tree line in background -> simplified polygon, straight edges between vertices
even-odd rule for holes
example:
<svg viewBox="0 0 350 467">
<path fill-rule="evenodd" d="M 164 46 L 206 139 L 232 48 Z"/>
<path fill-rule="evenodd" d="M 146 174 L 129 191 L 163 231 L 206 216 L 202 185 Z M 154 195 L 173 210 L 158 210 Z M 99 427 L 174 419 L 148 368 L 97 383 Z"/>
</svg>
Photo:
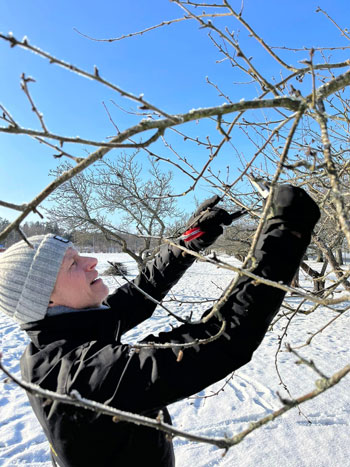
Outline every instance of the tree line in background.
<svg viewBox="0 0 350 467">
<path fill-rule="evenodd" d="M 117 228 L 118 234 L 112 236 L 106 231 L 104 226 L 96 225 L 92 225 L 85 229 L 80 225 L 72 223 L 69 229 L 59 218 L 57 222 L 29 221 L 22 224 L 21 229 L 28 238 L 35 235 L 44 235 L 48 233 L 52 233 L 63 237 L 73 242 L 82 253 L 114 253 L 125 252 L 122 245 L 127 244 L 126 252 L 130 254 L 134 258 L 137 254 L 141 266 L 152 257 L 154 253 L 158 251 L 159 241 L 151 238 L 147 238 L 149 248 L 145 250 L 145 240 L 136 233 L 123 233 Z M 214 252 L 230 255 L 242 261 L 243 261 L 248 252 L 257 223 L 245 220 L 241 220 L 232 226 L 226 228 L 224 233 L 206 254 Z M 2 245 L 7 248 L 22 239 L 22 235 L 17 231 L 12 231 L 6 238 Z M 166 227 L 166 231 L 170 238 L 176 238 L 184 224 L 175 223 Z M 10 223 L 8 220 L 0 217 L 0 228 L 6 228 Z M 58 225 L 63 225 L 62 229 Z"/>
<path fill-rule="evenodd" d="M 49 222 L 32 221 L 23 223 L 21 229 L 28 238 L 35 235 L 44 235 L 48 233 L 53 233 L 63 237 L 73 242 L 82 253 L 116 253 L 122 251 L 122 246 L 115 241 L 108 239 L 102 232 L 87 232 L 83 230 L 71 229 L 73 230 L 67 230 L 63 228 L 59 228 L 57 223 Z M 135 253 L 142 249 L 142 242 L 136 235 L 128 234 L 124 234 L 123 239 L 129 246 L 131 250 Z M 23 238 L 21 234 L 17 231 L 12 231 L 6 238 L 2 244 L 6 249 Z M 0 227 L 4 228 L 11 223 L 7 220 L 0 217 Z"/>
</svg>

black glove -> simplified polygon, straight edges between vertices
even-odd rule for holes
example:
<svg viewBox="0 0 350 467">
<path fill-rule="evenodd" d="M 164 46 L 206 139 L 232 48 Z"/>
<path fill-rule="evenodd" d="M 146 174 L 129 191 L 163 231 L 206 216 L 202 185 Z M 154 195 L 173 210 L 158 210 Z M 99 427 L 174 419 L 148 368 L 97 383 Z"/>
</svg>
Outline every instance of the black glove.
<svg viewBox="0 0 350 467">
<path fill-rule="evenodd" d="M 187 224 L 185 233 L 180 238 L 185 241 L 185 246 L 190 249 L 196 251 L 209 247 L 223 232 L 222 225 L 227 225 L 231 224 L 232 220 L 239 217 L 245 213 L 242 209 L 239 214 L 235 213 L 231 214 L 221 208 L 216 207 L 216 205 L 221 199 L 218 195 L 214 195 L 213 197 L 203 202 L 192 216 Z"/>
<path fill-rule="evenodd" d="M 296 231 L 302 233 L 308 233 L 312 231 L 320 216 L 320 211 L 317 205 L 314 201 L 303 189 L 289 185 L 281 185 L 275 191 L 273 199 L 271 213 L 268 217 L 286 222 Z"/>
</svg>

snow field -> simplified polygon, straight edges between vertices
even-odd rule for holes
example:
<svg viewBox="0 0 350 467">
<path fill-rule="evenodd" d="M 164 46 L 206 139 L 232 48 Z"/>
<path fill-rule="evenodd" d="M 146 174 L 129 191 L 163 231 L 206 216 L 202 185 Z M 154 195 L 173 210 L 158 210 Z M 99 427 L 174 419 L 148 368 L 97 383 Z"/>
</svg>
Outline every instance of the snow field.
<svg viewBox="0 0 350 467">
<path fill-rule="evenodd" d="M 327 467 L 350 466 L 349 430 L 350 406 L 349 376 L 346 376 L 339 384 L 312 401 L 307 402 L 300 407 L 302 413 L 295 409 L 249 435 L 243 442 L 229 450 L 223 458 L 222 451 L 213 446 L 190 442 L 182 438 L 174 438 L 177 467 L 195 466 L 200 467 L 219 466 L 262 467 Z M 257 420 L 280 408 L 281 404 L 277 392 L 284 397 L 290 397 L 279 380 L 275 366 L 276 357 L 280 374 L 292 397 L 298 397 L 313 390 L 318 376 L 309 368 L 304 365 L 296 365 L 296 357 L 284 351 L 275 356 L 279 341 L 288 318 L 283 317 L 275 324 L 273 332 L 269 332 L 250 363 L 235 372 L 225 386 L 226 378 L 203 391 L 198 395 L 179 402 L 169 407 L 175 426 L 188 432 L 216 437 L 233 436 L 248 427 L 249 423 Z M 24 392 L 13 384 L 4 384 L 4 377 L 0 374 L 0 466 L 25 465 L 35 467 L 51 467 L 48 445 L 40 426 L 32 412 Z M 174 298 L 192 302 L 218 298 L 234 274 L 206 263 L 196 262 L 188 271 L 168 296 L 165 304 L 175 312 L 187 317 L 191 311 L 196 318 L 211 304 L 187 303 L 181 306 Z M 313 339 L 311 345 L 299 349 L 300 354 L 313 361 L 328 376 L 350 363 L 349 342 L 350 315 L 346 311 L 331 325 Z M 19 375 L 19 359 L 28 341 L 26 336 L 12 320 L 4 315 L 0 315 L 0 348 L 5 366 L 14 373 Z M 303 345 L 308 337 L 319 329 L 336 315 L 323 307 L 310 315 L 299 314 L 293 319 L 283 342 L 288 342 L 293 346 Z M 175 320 L 167 316 L 164 310 L 157 309 L 152 318 L 125 335 L 125 342 L 134 342 L 148 334 L 170 329 L 170 324 L 175 325 Z M 130 279 L 137 274 L 136 264 L 125 254 L 98 254 L 100 272 L 106 269 L 109 261 L 120 261 L 127 265 Z M 124 279 L 107 277 L 106 281 L 112 290 L 123 283 Z M 225 261 L 240 265 L 237 261 L 225 256 Z M 296 297 L 287 297 L 287 302 L 292 305 Z"/>
</svg>

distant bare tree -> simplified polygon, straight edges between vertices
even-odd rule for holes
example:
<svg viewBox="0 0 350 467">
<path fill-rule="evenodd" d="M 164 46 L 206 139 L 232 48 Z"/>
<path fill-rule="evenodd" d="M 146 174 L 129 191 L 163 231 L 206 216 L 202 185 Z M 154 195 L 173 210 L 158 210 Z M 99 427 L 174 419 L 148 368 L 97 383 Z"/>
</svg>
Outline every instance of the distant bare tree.
<svg viewBox="0 0 350 467">
<path fill-rule="evenodd" d="M 181 213 L 176 206 L 176 199 L 169 196 L 172 190 L 171 182 L 172 178 L 171 172 L 164 173 L 160 169 L 159 164 L 150 158 L 148 171 L 134 159 L 136 155 L 121 154 L 116 163 L 106 158 L 97 164 L 95 170 L 86 170 L 57 188 L 50 198 L 54 205 L 48 211 L 50 219 L 69 230 L 84 229 L 90 231 L 101 231 L 107 239 L 115 242 L 142 267 L 149 258 L 154 248 L 161 243 L 166 230 L 173 219 L 177 219 Z M 66 162 L 53 172 L 53 176 L 57 177 L 72 167 Z M 135 241 L 133 245 L 129 237 L 134 237 Z"/>
</svg>

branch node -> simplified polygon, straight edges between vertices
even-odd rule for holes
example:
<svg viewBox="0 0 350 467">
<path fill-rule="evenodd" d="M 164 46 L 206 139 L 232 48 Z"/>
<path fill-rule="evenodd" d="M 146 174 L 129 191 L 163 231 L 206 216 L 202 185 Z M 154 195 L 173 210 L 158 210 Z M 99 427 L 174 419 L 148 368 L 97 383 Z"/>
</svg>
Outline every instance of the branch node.
<svg viewBox="0 0 350 467">
<path fill-rule="evenodd" d="M 80 393 L 76 390 L 75 389 L 71 391 L 70 394 L 69 394 L 72 399 L 79 400 L 81 399 L 81 397 Z"/>
</svg>

